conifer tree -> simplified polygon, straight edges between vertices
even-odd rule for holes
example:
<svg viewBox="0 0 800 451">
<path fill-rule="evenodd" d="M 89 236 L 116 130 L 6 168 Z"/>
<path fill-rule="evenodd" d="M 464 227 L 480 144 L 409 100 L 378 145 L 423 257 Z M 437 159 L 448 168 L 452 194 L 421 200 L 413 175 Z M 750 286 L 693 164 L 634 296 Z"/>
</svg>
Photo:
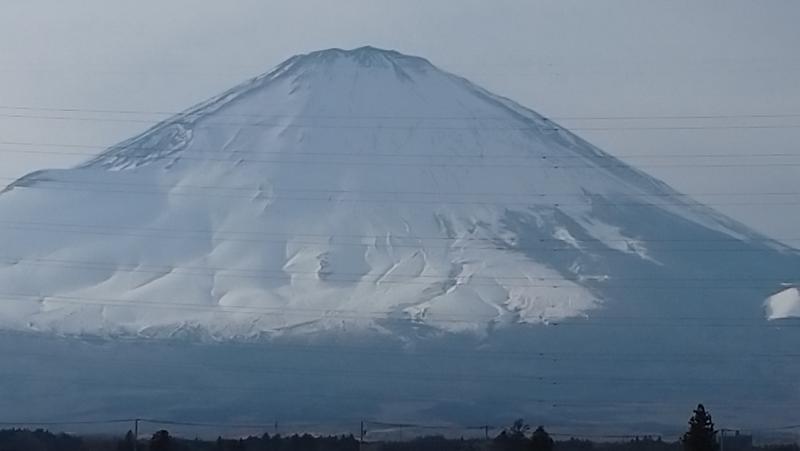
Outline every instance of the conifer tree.
<svg viewBox="0 0 800 451">
<path fill-rule="evenodd" d="M 551 437 L 545 430 L 543 426 L 539 426 L 533 433 L 530 442 L 530 451 L 552 451 L 554 446 L 554 441 Z"/>
<path fill-rule="evenodd" d="M 682 440 L 685 451 L 717 451 L 716 433 L 711 415 L 706 410 L 702 403 L 698 405 L 689 421 L 689 430 L 683 435 Z"/>
<path fill-rule="evenodd" d="M 172 448 L 172 439 L 168 431 L 164 430 L 160 430 L 154 433 L 150 441 L 149 451 L 170 451 Z"/>
<path fill-rule="evenodd" d="M 129 430 L 126 434 L 123 440 L 119 442 L 117 447 L 118 451 L 133 451 L 135 447 L 134 446 L 135 438 L 133 432 Z"/>
</svg>

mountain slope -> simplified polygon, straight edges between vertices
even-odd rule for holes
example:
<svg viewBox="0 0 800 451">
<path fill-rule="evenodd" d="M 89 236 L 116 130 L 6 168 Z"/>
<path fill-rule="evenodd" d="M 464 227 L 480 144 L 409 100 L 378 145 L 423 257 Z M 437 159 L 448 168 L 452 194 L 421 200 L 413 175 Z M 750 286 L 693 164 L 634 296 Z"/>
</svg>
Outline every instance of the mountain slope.
<svg viewBox="0 0 800 451">
<path fill-rule="evenodd" d="M 368 47 L 349 51 L 334 49 L 293 57 L 267 73 L 169 119 L 71 170 L 41 170 L 12 183 L 0 196 L 0 329 L 5 330 L 0 353 L 14 372 L 0 375 L 0 395 L 23 414 L 98 418 L 145 416 L 217 421 L 227 419 L 326 421 L 371 418 L 462 423 L 501 422 L 523 416 L 549 424 L 603 428 L 612 423 L 638 432 L 666 430 L 664 424 L 682 424 L 691 406 L 701 399 L 726 421 L 770 426 L 786 422 L 781 413 L 800 404 L 800 365 L 793 358 L 798 340 L 796 283 L 800 261 L 798 252 L 738 224 L 595 147 L 542 116 L 439 69 L 423 59 Z"/>
<path fill-rule="evenodd" d="M 16 301 L 3 303 L 4 326 L 67 332 L 133 334 L 197 327 L 219 337 L 250 336 L 289 330 L 350 327 L 383 329 L 380 322 L 414 320 L 439 329 L 484 332 L 495 325 L 544 322 L 586 315 L 612 301 L 603 294 L 633 266 L 695 278 L 695 236 L 715 237 L 702 247 L 755 247 L 791 260 L 797 254 L 695 203 L 656 180 L 629 167 L 544 118 L 436 68 L 425 60 L 371 48 L 349 51 L 329 50 L 291 58 L 269 73 L 241 85 L 112 148 L 77 169 L 36 172 L 12 184 L 0 198 L 0 213 L 15 220 L 0 235 L 7 264 L 0 268 L 0 283 Z M 764 289 L 773 290 L 790 275 L 783 271 Z M 737 275 L 721 267 L 718 274 L 735 279 Z"/>
</svg>

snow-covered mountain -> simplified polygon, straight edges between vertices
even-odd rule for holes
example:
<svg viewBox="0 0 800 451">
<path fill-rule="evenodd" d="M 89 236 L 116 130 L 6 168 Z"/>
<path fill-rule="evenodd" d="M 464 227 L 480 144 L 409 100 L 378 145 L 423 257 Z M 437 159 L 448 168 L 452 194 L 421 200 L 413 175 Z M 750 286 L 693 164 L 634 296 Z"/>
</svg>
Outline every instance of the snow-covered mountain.
<svg viewBox="0 0 800 451">
<path fill-rule="evenodd" d="M 633 381 L 700 370 L 680 358 L 685 350 L 730 358 L 712 368 L 734 371 L 751 355 L 787 352 L 799 338 L 789 317 L 800 311 L 794 283 L 800 273 L 800 253 L 723 216 L 597 148 L 539 114 L 443 71 L 421 58 L 368 47 L 348 51 L 333 49 L 292 57 L 269 72 L 171 118 L 72 169 L 37 171 L 9 185 L 0 196 L 0 327 L 5 330 L 74 336 L 210 338 L 223 341 L 328 337 L 363 338 L 450 350 L 443 344 L 466 339 L 493 352 L 518 345 L 520 352 L 605 356 L 622 355 L 677 356 L 667 374 L 646 363 L 633 370 L 613 361 L 534 367 L 545 375 L 536 380 L 563 381 L 546 394 L 580 394 L 594 400 L 608 385 L 588 377 L 585 386 L 568 388 L 567 378 L 597 367 L 610 379 L 633 374 Z M 725 399 L 751 394 L 753 384 L 768 384 L 774 398 L 797 401 L 797 385 L 782 378 L 797 371 L 793 363 L 772 371 L 773 360 L 754 360 L 744 388 L 716 394 Z M 463 389 L 491 399 L 498 390 L 517 390 L 520 384 L 489 388 L 481 384 L 461 384 Z M 624 390 L 631 401 L 654 397 L 652 384 Z M 501 367 L 531 370 L 530 362 L 524 358 Z M 445 410 L 424 408 L 446 418 Z"/>
</svg>

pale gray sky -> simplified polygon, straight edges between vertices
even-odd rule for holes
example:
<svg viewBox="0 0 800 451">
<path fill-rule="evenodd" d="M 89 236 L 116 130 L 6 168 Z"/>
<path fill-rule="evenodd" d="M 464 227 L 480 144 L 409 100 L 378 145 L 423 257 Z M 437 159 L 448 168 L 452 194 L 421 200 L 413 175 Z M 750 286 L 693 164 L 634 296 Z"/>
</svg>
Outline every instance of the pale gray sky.
<svg viewBox="0 0 800 451">
<path fill-rule="evenodd" d="M 562 124 L 578 128 L 617 128 L 613 130 L 584 130 L 577 133 L 615 155 L 718 154 L 715 159 L 625 158 L 687 193 L 800 193 L 800 121 L 800 2 L 793 0 L 746 1 L 738 0 L 546 0 L 326 0 L 308 1 L 226 0 L 140 0 L 133 2 L 98 0 L 3 0 L 0 4 L 0 142 L 110 145 L 148 127 L 139 122 L 56 119 L 52 117 L 132 118 L 119 115 L 18 110 L 7 107 L 29 107 L 164 111 L 177 111 L 270 68 L 293 54 L 331 47 L 351 48 L 368 44 L 426 57 L 436 64 L 549 116 L 792 115 L 796 117 L 629 120 L 562 120 Z M 760 230 L 777 237 L 800 238 L 800 195 L 725 197 L 697 195 L 699 199 Z M 0 145 L 0 185 L 33 169 L 70 166 L 84 159 L 78 156 L 10 152 L 6 150 L 70 151 L 62 147 Z M 618 130 L 622 127 L 731 126 L 748 128 L 672 130 Z M 707 167 L 747 162 L 763 165 L 749 168 Z M 729 154 L 761 154 L 762 158 L 740 158 Z M 765 125 L 791 128 L 750 128 Z M 778 153 L 793 155 L 788 157 L 767 156 Z"/>
</svg>

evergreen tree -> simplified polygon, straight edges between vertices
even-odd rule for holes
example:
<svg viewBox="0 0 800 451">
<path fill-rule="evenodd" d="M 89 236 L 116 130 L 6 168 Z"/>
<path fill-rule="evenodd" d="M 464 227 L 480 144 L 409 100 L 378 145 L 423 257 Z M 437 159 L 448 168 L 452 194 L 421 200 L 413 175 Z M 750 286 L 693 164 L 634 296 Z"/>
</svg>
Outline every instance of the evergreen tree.
<svg viewBox="0 0 800 451">
<path fill-rule="evenodd" d="M 134 449 L 135 438 L 133 432 L 129 430 L 126 434 L 123 440 L 119 442 L 117 447 L 118 451 L 133 451 Z"/>
<path fill-rule="evenodd" d="M 164 430 L 160 430 L 154 433 L 150 441 L 149 451 L 168 451 L 172 450 L 172 439 L 168 431 Z"/>
<path fill-rule="evenodd" d="M 689 430 L 683 435 L 682 440 L 685 451 L 717 451 L 716 433 L 711 416 L 705 409 L 702 403 L 698 405 L 689 421 Z"/>
<path fill-rule="evenodd" d="M 535 451 L 552 451 L 554 446 L 554 441 L 551 437 L 545 430 L 543 426 L 539 426 L 533 433 L 531 438 L 530 445 L 530 450 Z"/>
</svg>

